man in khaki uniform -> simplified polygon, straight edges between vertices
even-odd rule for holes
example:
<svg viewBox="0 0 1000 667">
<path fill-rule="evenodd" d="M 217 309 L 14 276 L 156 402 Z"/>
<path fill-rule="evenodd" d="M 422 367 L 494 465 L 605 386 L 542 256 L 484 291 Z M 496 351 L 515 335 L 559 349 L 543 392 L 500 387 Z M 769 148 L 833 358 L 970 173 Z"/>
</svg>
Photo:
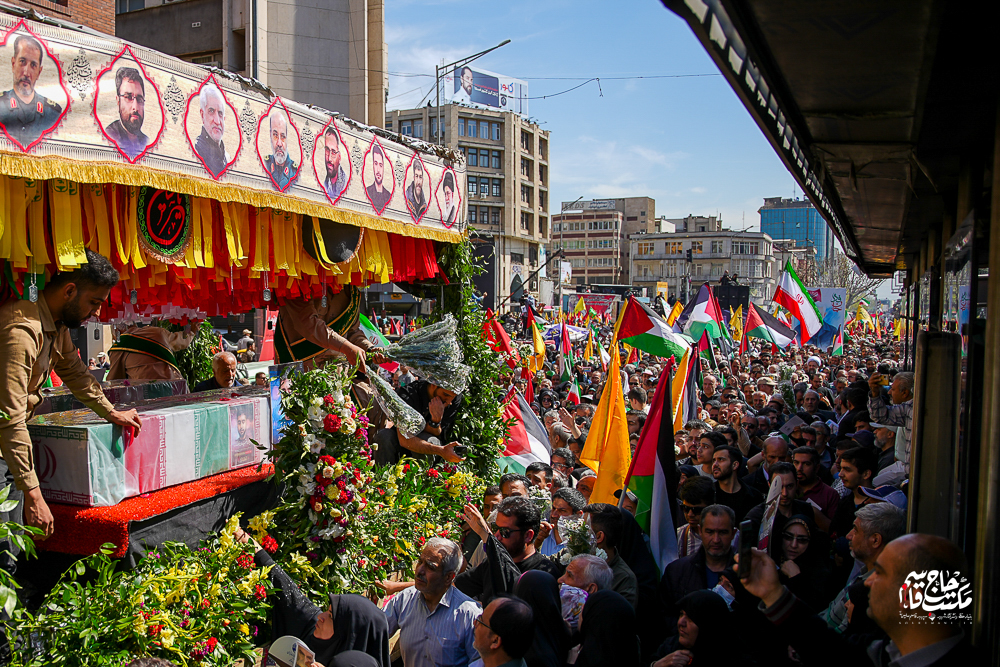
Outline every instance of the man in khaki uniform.
<svg viewBox="0 0 1000 667">
<path fill-rule="evenodd" d="M 359 375 L 367 373 L 366 352 L 375 346 L 360 329 L 359 320 L 361 298 L 359 288 L 347 284 L 338 294 L 327 294 L 327 306 L 322 306 L 322 298 L 289 300 L 280 306 L 274 343 L 278 363 L 302 362 L 306 370 L 323 366 L 331 361 L 345 359 L 352 366 L 358 366 Z M 356 379 L 351 392 L 360 408 L 369 407 L 367 415 L 372 426 L 376 431 L 384 426 L 384 416 L 373 396 L 371 386 L 362 379 Z M 376 353 L 375 363 L 383 363 L 388 360 Z"/>
<path fill-rule="evenodd" d="M 110 369 L 105 380 L 179 380 L 184 378 L 179 370 L 174 354 L 187 348 L 198 332 L 201 323 L 193 325 L 191 332 L 169 332 L 161 327 L 149 326 L 140 328 L 134 325 L 124 332 L 117 343 L 110 350 Z"/>
<path fill-rule="evenodd" d="M 35 470 L 32 445 L 26 424 L 40 400 L 39 390 L 53 369 L 78 399 L 112 424 L 140 429 L 141 425 L 136 409 L 120 412 L 108 401 L 71 340 L 69 329 L 80 326 L 84 321 L 98 314 L 112 287 L 118 283 L 119 275 L 107 259 L 87 249 L 87 263 L 74 271 L 59 273 L 52 277 L 35 303 L 25 300 L 9 300 L 0 307 L 0 376 L 4 380 L 0 385 L 0 431 L 0 471 L 9 483 L 14 482 L 9 498 L 23 501 L 7 517 L 0 515 L 0 519 L 19 521 L 23 510 L 23 523 L 42 529 L 46 538 L 54 532 L 54 522 L 50 510 L 42 496 Z M 0 563 L 8 570 L 12 562 Z M 16 556 L 13 545 L 6 546 Z"/>
</svg>

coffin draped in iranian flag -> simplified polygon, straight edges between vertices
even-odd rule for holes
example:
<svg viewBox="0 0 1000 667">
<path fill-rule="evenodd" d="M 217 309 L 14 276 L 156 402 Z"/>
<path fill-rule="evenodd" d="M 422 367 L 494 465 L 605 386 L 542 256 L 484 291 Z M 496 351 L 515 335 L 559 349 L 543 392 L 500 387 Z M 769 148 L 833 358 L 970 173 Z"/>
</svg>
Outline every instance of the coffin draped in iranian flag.
<svg viewBox="0 0 1000 667">
<path fill-rule="evenodd" d="M 190 395 L 181 400 L 154 401 L 139 407 L 142 429 L 136 436 L 105 421 L 89 410 L 79 410 L 38 416 L 29 421 L 28 427 L 34 447 L 36 467 L 43 495 L 49 501 L 88 506 L 112 506 L 127 498 L 260 462 L 271 443 L 270 405 L 267 395 L 235 395 L 231 398 L 212 391 L 204 396 Z"/>
</svg>

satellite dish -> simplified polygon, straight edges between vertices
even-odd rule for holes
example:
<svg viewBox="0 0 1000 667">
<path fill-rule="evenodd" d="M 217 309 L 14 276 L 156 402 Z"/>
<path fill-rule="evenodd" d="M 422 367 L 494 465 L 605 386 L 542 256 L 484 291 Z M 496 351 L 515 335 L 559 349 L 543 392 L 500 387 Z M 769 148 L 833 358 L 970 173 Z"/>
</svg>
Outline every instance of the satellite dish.
<svg viewBox="0 0 1000 667">
<path fill-rule="evenodd" d="M 342 264 L 350 262 L 360 247 L 363 236 L 363 228 L 357 226 L 340 223 L 328 219 L 303 215 L 302 220 L 302 232 L 303 246 L 309 256 L 320 262 L 323 256 L 317 252 L 316 243 L 316 237 L 314 225 L 318 225 L 326 255 L 329 260 L 337 264 Z"/>
</svg>

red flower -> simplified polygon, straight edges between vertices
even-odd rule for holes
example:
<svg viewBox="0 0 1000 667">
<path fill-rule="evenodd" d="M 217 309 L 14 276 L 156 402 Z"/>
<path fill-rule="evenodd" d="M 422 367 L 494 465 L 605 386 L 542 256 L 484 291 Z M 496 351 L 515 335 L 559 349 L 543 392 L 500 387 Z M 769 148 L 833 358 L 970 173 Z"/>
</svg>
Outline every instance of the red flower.
<svg viewBox="0 0 1000 667">
<path fill-rule="evenodd" d="M 210 603 L 211 602 L 207 599 L 203 599 L 201 602 L 201 606 L 203 609 L 209 607 Z"/>
<path fill-rule="evenodd" d="M 265 600 L 266 596 L 266 590 L 262 584 L 257 584 L 255 588 L 255 598 L 261 601 Z"/>
<path fill-rule="evenodd" d="M 156 636 L 163 629 L 164 625 L 152 625 L 148 627 L 148 632 L 149 636 Z"/>
<path fill-rule="evenodd" d="M 407 464 L 404 464 L 403 471 L 404 472 L 409 472 L 410 468 L 410 466 L 407 462 Z"/>
<path fill-rule="evenodd" d="M 327 432 L 334 433 L 338 431 L 342 423 L 340 417 L 334 414 L 328 414 L 324 419 L 324 428 Z"/>
<path fill-rule="evenodd" d="M 264 538 L 261 545 L 264 550 L 273 555 L 277 551 L 279 546 L 277 542 L 274 538 L 267 534 Z"/>
<path fill-rule="evenodd" d="M 434 478 L 439 478 L 440 474 L 436 469 L 432 468 L 430 468 L 427 472 L 427 476 Z"/>
<path fill-rule="evenodd" d="M 243 554 L 237 558 L 237 564 L 241 567 L 245 569 L 251 569 L 254 563 L 252 557 L 248 554 Z"/>
<path fill-rule="evenodd" d="M 325 405 L 327 406 L 331 406 L 336 405 L 336 402 L 332 396 L 333 395 L 326 395 L 323 400 Z"/>
<path fill-rule="evenodd" d="M 319 462 L 332 466 L 337 462 L 332 456 L 324 455 L 319 458 Z"/>
<path fill-rule="evenodd" d="M 209 653 L 213 652 L 217 645 L 218 641 L 215 637 L 211 637 L 206 641 L 206 645 Z"/>
</svg>

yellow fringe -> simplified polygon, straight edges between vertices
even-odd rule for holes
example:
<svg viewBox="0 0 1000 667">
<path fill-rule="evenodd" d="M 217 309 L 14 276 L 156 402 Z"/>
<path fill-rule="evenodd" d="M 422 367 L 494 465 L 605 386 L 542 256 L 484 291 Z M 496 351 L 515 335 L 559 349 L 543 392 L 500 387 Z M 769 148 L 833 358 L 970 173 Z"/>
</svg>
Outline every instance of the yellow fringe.
<svg viewBox="0 0 1000 667">
<path fill-rule="evenodd" d="M 115 183 L 134 186 L 146 185 L 160 189 L 228 202 L 251 205 L 260 208 L 271 208 L 329 219 L 346 224 L 412 237 L 452 243 L 460 242 L 465 236 L 461 232 L 411 225 L 366 214 L 349 211 L 275 192 L 264 192 L 240 186 L 216 182 L 138 166 L 101 164 L 73 161 L 60 156 L 32 156 L 0 152 L 0 174 L 40 180 L 65 179 L 83 183 Z"/>
</svg>

